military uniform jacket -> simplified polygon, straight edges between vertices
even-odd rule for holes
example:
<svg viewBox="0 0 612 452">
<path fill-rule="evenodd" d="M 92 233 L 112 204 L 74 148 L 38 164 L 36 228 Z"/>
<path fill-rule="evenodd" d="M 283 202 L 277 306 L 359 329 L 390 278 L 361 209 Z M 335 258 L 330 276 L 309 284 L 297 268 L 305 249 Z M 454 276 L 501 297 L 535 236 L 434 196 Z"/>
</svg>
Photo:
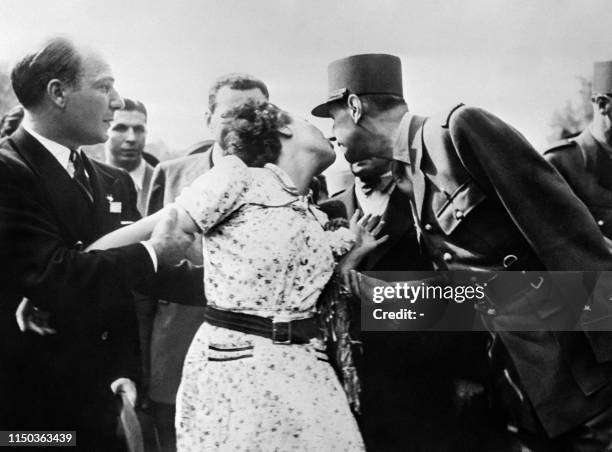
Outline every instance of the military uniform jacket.
<svg viewBox="0 0 612 452">
<path fill-rule="evenodd" d="M 587 210 L 555 170 L 533 148 L 520 133 L 496 117 L 483 110 L 460 105 L 440 115 L 424 118 L 406 116 L 402 122 L 394 153 L 399 187 L 408 193 L 413 192 L 412 205 L 419 237 L 438 269 L 482 271 L 519 270 L 608 270 L 612 268 L 612 259 L 597 225 Z M 516 401 L 527 395 L 547 433 L 552 437 L 583 423 L 612 401 L 610 386 L 612 350 L 607 340 L 593 345 L 583 333 L 519 332 L 504 331 L 497 333 L 515 368 L 521 388 Z M 522 322 L 531 322 L 534 330 L 546 330 L 548 321 L 563 319 L 571 325 L 576 323 L 586 300 L 564 299 L 561 295 L 535 296 L 530 316 L 521 317 Z M 499 311 L 512 310 L 515 302 L 530 301 L 520 297 L 510 306 L 505 306 L 510 300 L 499 299 Z"/>
<path fill-rule="evenodd" d="M 601 230 L 606 237 L 612 238 L 612 157 L 595 139 L 588 128 L 577 137 L 556 144 L 544 153 L 544 157 L 558 170 L 577 196 L 584 202 L 596 221 Z"/>
</svg>

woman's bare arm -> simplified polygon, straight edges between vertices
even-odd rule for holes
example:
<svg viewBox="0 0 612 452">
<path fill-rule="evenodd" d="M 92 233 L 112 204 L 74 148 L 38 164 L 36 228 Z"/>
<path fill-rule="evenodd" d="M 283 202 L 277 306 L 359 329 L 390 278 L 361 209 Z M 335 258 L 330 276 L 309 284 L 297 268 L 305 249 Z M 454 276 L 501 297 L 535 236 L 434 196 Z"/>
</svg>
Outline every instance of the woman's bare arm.
<svg viewBox="0 0 612 452">
<path fill-rule="evenodd" d="M 191 234 L 198 232 L 198 228 L 187 212 L 181 207 L 172 204 L 159 211 L 132 224 L 116 230 L 102 237 L 90 245 L 86 250 L 101 250 L 113 248 L 148 240 L 153 230 L 159 221 L 168 215 L 170 209 L 174 209 L 177 213 L 178 227 L 187 234 Z"/>
</svg>

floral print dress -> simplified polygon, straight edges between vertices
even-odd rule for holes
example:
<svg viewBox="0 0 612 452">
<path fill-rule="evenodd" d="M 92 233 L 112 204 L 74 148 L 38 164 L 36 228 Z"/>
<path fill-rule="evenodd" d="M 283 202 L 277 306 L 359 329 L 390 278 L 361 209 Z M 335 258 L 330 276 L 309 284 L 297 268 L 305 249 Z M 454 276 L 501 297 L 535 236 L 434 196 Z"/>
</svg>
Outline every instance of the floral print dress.
<svg viewBox="0 0 612 452">
<path fill-rule="evenodd" d="M 194 337 L 185 360 L 181 384 L 177 396 L 177 444 L 180 451 L 364 451 L 362 439 L 343 390 L 326 356 L 323 344 L 316 339 L 305 345 L 274 344 L 270 339 L 217 327 L 204 323 Z M 326 216 L 298 194 L 289 176 L 278 167 L 270 164 L 263 168 L 249 168 L 236 156 L 227 156 L 209 172 L 199 178 L 177 198 L 176 203 L 188 212 L 203 233 L 204 283 L 207 302 L 211 307 L 286 321 L 311 317 L 315 314 L 316 300 L 334 271 L 334 255 L 344 254 L 353 243 L 349 230 L 324 231 L 322 226 L 327 220 Z"/>
</svg>

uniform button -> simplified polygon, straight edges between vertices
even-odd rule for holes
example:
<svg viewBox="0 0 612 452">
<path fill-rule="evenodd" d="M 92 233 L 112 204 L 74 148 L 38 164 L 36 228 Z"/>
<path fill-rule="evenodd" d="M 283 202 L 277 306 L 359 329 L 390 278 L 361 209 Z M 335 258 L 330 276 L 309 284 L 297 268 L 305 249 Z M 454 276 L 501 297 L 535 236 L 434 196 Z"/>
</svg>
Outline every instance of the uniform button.
<svg viewBox="0 0 612 452">
<path fill-rule="evenodd" d="M 108 339 L 109 333 L 108 331 L 104 331 L 101 335 L 101 339 L 102 341 L 106 341 Z"/>
<path fill-rule="evenodd" d="M 445 262 L 449 262 L 452 261 L 453 257 L 451 253 L 449 252 L 445 252 L 442 257 Z"/>
<path fill-rule="evenodd" d="M 431 224 L 425 224 L 424 229 L 427 231 L 432 231 L 433 228 Z"/>
<path fill-rule="evenodd" d="M 458 220 L 462 219 L 464 216 L 464 212 L 458 209 L 454 211 L 455 217 Z"/>
<path fill-rule="evenodd" d="M 598 220 L 597 222 L 598 226 L 602 227 L 604 225 L 604 221 L 602 220 Z"/>
</svg>

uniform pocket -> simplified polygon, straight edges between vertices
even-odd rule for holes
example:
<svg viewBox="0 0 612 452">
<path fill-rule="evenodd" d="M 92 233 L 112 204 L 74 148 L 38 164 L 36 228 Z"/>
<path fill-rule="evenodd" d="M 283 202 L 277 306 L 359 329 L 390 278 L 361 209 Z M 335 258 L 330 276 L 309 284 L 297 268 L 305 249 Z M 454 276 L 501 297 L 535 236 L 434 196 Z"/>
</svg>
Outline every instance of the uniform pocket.
<svg viewBox="0 0 612 452">
<path fill-rule="evenodd" d="M 486 199 L 486 195 L 472 180 L 463 184 L 454 191 L 448 198 L 448 199 L 436 213 L 437 220 L 440 228 L 446 235 L 451 234 L 464 219 L 469 215 L 472 210 Z"/>
</svg>

